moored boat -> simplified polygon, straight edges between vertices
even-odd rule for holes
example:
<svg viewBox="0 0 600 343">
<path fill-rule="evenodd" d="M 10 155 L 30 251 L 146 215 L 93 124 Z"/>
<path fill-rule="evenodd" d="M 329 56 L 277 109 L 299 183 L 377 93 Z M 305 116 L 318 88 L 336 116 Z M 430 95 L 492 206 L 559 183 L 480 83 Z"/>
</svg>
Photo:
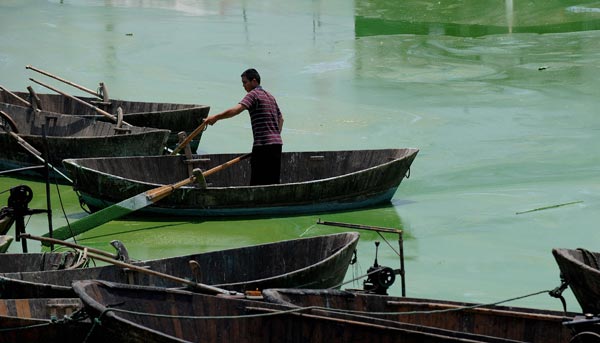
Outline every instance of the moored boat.
<svg viewBox="0 0 600 343">
<path fill-rule="evenodd" d="M 189 133 L 202 123 L 209 113 L 210 107 L 206 105 L 133 101 L 112 99 L 108 102 L 99 101 L 97 98 L 77 96 L 76 98 L 95 106 L 109 113 L 116 115 L 119 107 L 123 112 L 123 121 L 135 126 L 148 127 L 170 130 L 171 134 L 167 143 L 169 147 L 175 146 L 178 141 L 177 134 L 182 131 Z M 74 100 L 59 94 L 53 94 L 39 93 L 38 95 L 43 110 L 49 112 L 81 116 L 91 120 L 110 121 L 107 117 L 97 113 L 94 109 L 84 105 Z M 22 102 L 6 92 L 0 89 L 0 102 L 23 106 Z M 190 144 L 193 152 L 197 149 L 201 136 L 199 134 Z M 29 93 L 23 92 L 11 92 L 23 99 L 29 99 Z"/>
<path fill-rule="evenodd" d="M 189 216 L 225 216 L 306 213 L 355 209 L 390 202 L 404 177 L 408 177 L 409 169 L 419 150 L 407 148 L 403 149 L 297 152 L 286 152 L 282 153 L 281 184 L 249 187 L 250 161 L 244 160 L 206 178 L 207 188 L 185 187 L 174 190 L 172 195 L 139 211 L 143 213 Z M 206 170 L 226 162 L 242 154 L 209 154 L 194 156 L 191 161 L 182 156 L 156 156 L 113 158 L 71 159 L 63 161 L 74 181 L 74 188 L 81 194 L 81 200 L 94 210 L 101 209 L 128 198 L 165 184 L 173 184 L 189 176 L 189 166 Z"/>
<path fill-rule="evenodd" d="M 575 314 L 548 310 L 501 306 L 485 306 L 476 304 L 439 300 L 399 297 L 335 290 L 266 289 L 262 292 L 264 301 L 299 308 L 313 308 L 312 313 L 331 316 L 342 319 L 367 321 L 373 323 L 381 322 L 391 326 L 409 324 L 503 339 L 517 342 L 562 343 L 570 342 L 572 332 L 561 323 L 573 318 Z"/>
<path fill-rule="evenodd" d="M 583 313 L 600 314 L 600 253 L 590 251 L 586 249 L 574 249 L 556 248 L 551 250 L 560 270 L 561 278 L 569 285 L 583 312 Z"/>
<path fill-rule="evenodd" d="M 368 342 L 372 343 L 385 342 L 419 343 L 458 342 L 510 342 L 505 340 L 450 331 L 445 332 L 411 324 L 409 328 L 388 326 L 378 323 L 344 320 L 305 312 L 291 307 L 250 300 L 200 294 L 184 291 L 170 290 L 159 288 L 123 285 L 94 280 L 76 281 L 73 286 L 78 296 L 82 299 L 87 313 L 97 324 L 90 336 L 97 334 L 112 337 L 120 342 L 198 342 L 202 343 L 223 342 L 287 342 L 291 343 L 302 342 Z"/>
<path fill-rule="evenodd" d="M 168 258 L 141 261 L 132 264 L 162 273 L 229 290 L 241 291 L 278 287 L 309 288 L 325 288 L 338 286 L 344 279 L 360 235 L 354 232 L 346 232 L 256 245 Z M 40 253 L 38 254 L 0 254 L 0 265 L 13 264 L 14 268 L 5 267 L 0 276 L 0 297 L 7 298 L 52 297 L 70 297 L 74 296 L 71 286 L 73 280 L 97 279 L 125 283 L 163 287 L 180 287 L 180 284 L 169 279 L 111 265 L 86 268 L 60 269 L 56 265 L 64 257 L 59 253 Z M 23 270 L 19 270 L 19 266 L 23 266 Z M 41 269 L 36 271 L 35 266 Z"/>
<path fill-rule="evenodd" d="M 48 162 L 60 171 L 65 172 L 62 165 L 62 160 L 68 158 L 85 157 L 157 155 L 163 152 L 170 131 L 144 127 L 129 127 L 121 129 L 114 124 L 96 121 L 78 117 L 50 113 L 45 111 L 37 112 L 23 107 L 0 103 L 0 108 L 7 116 L 2 115 L 2 130 L 0 130 L 0 170 L 7 170 L 30 167 L 40 165 L 40 161 L 34 157 L 30 151 L 18 146 L 18 142 L 10 132 L 14 133 L 40 153 L 45 150 L 44 127 L 46 131 L 46 139 L 49 152 Z M 39 170 L 29 170 L 22 172 L 34 175 L 43 175 Z"/>
</svg>

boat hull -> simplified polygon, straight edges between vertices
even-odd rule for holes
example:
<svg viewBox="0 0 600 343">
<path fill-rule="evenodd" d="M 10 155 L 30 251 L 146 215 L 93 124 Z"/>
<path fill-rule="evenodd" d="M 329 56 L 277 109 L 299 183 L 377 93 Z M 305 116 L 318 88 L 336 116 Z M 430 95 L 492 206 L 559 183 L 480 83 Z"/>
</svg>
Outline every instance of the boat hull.
<svg viewBox="0 0 600 343">
<path fill-rule="evenodd" d="M 243 299 L 237 299 L 146 287 L 135 287 L 98 281 L 78 281 L 73 287 L 84 304 L 86 312 L 99 323 L 92 334 L 98 334 L 112 337 L 120 342 L 196 342 L 201 343 L 234 342 L 284 342 L 293 343 L 316 342 L 423 343 L 458 342 L 503 342 L 454 332 L 443 335 L 424 327 L 413 326 L 409 329 L 357 321 L 347 321 L 300 311 L 290 307 Z"/>
<path fill-rule="evenodd" d="M 114 124 L 93 121 L 82 118 L 45 112 L 35 113 L 27 108 L 0 103 L 0 109 L 11 116 L 17 127 L 17 134 L 26 142 L 40 152 L 44 152 L 47 143 L 49 153 L 48 162 L 59 170 L 66 173 L 61 162 L 66 158 L 112 156 L 141 156 L 162 154 L 170 131 L 141 127 L 130 127 L 128 133 L 122 133 Z M 19 146 L 16 139 L 4 131 L 0 131 L 0 168 L 4 170 L 36 166 L 41 164 L 40 160 L 34 157 L 32 153 Z M 23 173 L 40 177 L 45 172 L 38 170 L 30 170 Z M 47 132 L 44 139 L 44 128 Z"/>
<path fill-rule="evenodd" d="M 362 320 L 374 323 L 381 321 L 391 325 L 419 325 L 447 331 L 453 331 L 520 342 L 543 343 L 549 342 L 568 343 L 572 337 L 569 329 L 561 324 L 565 321 L 573 318 L 576 314 L 555 311 L 499 306 L 484 306 L 470 303 L 379 295 L 335 290 L 268 289 L 263 291 L 264 301 L 294 307 L 319 307 L 314 311 L 349 320 Z"/>
<path fill-rule="evenodd" d="M 83 306 L 79 298 L 51 299 L 46 298 L 30 299 L 0 299 L 0 343 L 31 342 L 66 343 L 83 342 L 92 327 L 90 320 L 75 320 L 76 314 Z"/>
<path fill-rule="evenodd" d="M 183 187 L 175 190 L 170 196 L 140 211 L 144 213 L 174 216 L 226 216 L 311 213 L 318 212 L 348 210 L 388 203 L 394 195 L 402 180 L 408 175 L 410 167 L 417 154 L 418 149 L 381 149 L 383 150 L 304 152 L 287 152 L 282 155 L 281 185 L 249 186 L 250 162 L 245 160 L 206 178 L 208 188 Z M 172 184 L 189 177 L 184 156 L 150 156 L 152 157 L 66 160 L 64 164 L 74 179 L 74 188 L 81 194 L 82 200 L 94 210 L 101 209 L 164 184 Z M 194 161 L 200 161 L 193 167 L 207 170 L 235 158 L 239 154 L 194 155 Z"/>
<path fill-rule="evenodd" d="M 584 249 L 564 249 L 554 248 L 552 252 L 559 267 L 562 277 L 568 284 L 579 304 L 583 313 L 600 314 L 600 270 L 598 269 L 600 265 L 600 253 L 596 252 L 591 252 Z"/>
<path fill-rule="evenodd" d="M 177 134 L 183 131 L 189 133 L 202 123 L 209 113 L 210 107 L 205 105 L 191 104 L 161 103 L 119 100 L 115 99 L 106 104 L 99 102 L 97 98 L 85 97 L 76 97 L 86 102 L 93 104 L 97 107 L 116 116 L 118 107 L 122 108 L 124 121 L 134 126 L 149 127 L 171 131 L 167 144 L 170 148 L 176 146 L 178 141 Z M 38 93 L 42 107 L 45 111 L 64 114 L 76 115 L 95 120 L 111 122 L 109 118 L 99 114 L 95 110 L 59 94 Z M 23 106 L 23 104 L 5 92 L 0 90 L 0 102 Z M 201 132 L 190 144 L 192 151 L 196 151 L 201 137 Z M 24 92 L 12 92 L 27 101 L 29 94 Z"/>
<path fill-rule="evenodd" d="M 347 232 L 338 234 L 326 235 L 202 253 L 191 255 L 145 261 L 134 263 L 158 272 L 226 289 L 240 291 L 262 289 L 274 287 L 317 288 L 339 287 L 345 276 L 359 239 L 359 233 Z M 130 284 L 164 287 L 182 287 L 179 283 L 165 278 L 135 271 L 128 271 L 112 265 L 87 268 L 34 271 L 32 266 L 19 269 L 19 257 L 14 254 L 5 258 L 0 254 L 0 265 L 12 258 L 14 268 L 5 267 L 0 275 L 0 297 L 7 298 L 46 297 L 74 297 L 71 284 L 74 280 L 97 279 Z M 23 254 L 30 257 L 26 261 L 58 259 L 60 254 Z M 195 274 L 190 267 L 190 261 L 196 261 L 200 272 Z"/>
</svg>

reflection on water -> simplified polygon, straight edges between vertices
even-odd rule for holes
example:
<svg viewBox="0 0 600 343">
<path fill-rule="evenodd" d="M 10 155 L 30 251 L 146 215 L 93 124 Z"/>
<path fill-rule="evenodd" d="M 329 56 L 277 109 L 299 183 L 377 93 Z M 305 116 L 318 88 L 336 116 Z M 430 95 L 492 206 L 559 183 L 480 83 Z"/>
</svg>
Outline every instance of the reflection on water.
<svg viewBox="0 0 600 343">
<path fill-rule="evenodd" d="M 382 0 L 376 1 L 356 0 L 355 5 L 355 37 L 401 34 L 434 35 L 445 35 L 463 37 L 477 37 L 494 34 L 517 33 L 552 33 L 596 30 L 600 29 L 600 10 L 598 1 L 586 1 L 576 6 L 566 6 L 562 0 L 536 1 L 505 0 L 504 5 L 500 2 L 483 2 L 478 0 L 454 1 L 404 1 Z"/>
<path fill-rule="evenodd" d="M 167 10 L 177 11 L 186 15 L 199 16 L 214 14 L 215 12 L 208 10 L 205 1 L 197 0 L 93 0 L 84 2 L 64 0 L 58 0 L 59 4 L 81 6 L 106 7 L 140 8 Z M 222 0 L 221 4 L 225 4 L 227 2 Z"/>
</svg>

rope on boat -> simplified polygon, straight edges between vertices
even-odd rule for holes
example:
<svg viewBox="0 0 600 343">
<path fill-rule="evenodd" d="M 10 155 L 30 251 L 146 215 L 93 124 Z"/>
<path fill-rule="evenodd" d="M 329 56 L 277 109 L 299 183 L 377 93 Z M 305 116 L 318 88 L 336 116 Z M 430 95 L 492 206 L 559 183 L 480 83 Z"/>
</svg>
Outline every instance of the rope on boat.
<svg viewBox="0 0 600 343">
<path fill-rule="evenodd" d="M 68 219 L 68 217 L 65 211 L 64 205 L 62 199 L 60 191 L 58 184 L 58 183 L 55 179 L 55 184 L 57 191 L 58 196 L 62 211 L 67 224 L 67 226 L 71 232 L 73 240 L 76 243 L 74 244 L 78 244 L 74 234 L 73 234 L 70 223 Z"/>
<path fill-rule="evenodd" d="M 341 283 L 337 285 L 327 288 L 329 289 L 337 289 L 344 285 L 361 279 L 371 275 L 377 273 L 386 268 L 387 267 L 381 267 L 371 271 L 366 274 L 364 274 L 349 280 Z"/>
<path fill-rule="evenodd" d="M 52 322 L 48 322 L 50 323 L 44 323 L 31 325 L 18 327 L 4 328 L 0 328 L 0 332 L 9 332 L 14 331 L 25 330 L 34 328 L 47 326 L 55 324 Z"/>
<path fill-rule="evenodd" d="M 94 330 L 98 325 L 102 325 L 102 319 L 108 312 L 116 312 L 158 318 L 191 320 L 200 319 L 209 319 L 213 320 L 226 319 L 241 319 L 283 315 L 295 313 L 301 314 L 312 310 L 316 310 L 333 313 L 339 313 L 349 315 L 358 318 L 375 319 L 381 322 L 387 322 L 394 323 L 398 321 L 374 317 L 371 315 L 403 315 L 426 314 L 432 314 L 467 310 L 482 307 L 493 306 L 512 301 L 518 300 L 537 295 L 551 292 L 551 290 L 544 290 L 491 303 L 474 305 L 440 310 L 420 311 L 398 312 L 375 312 L 337 309 L 318 306 L 311 306 L 294 308 L 286 310 L 273 310 L 273 312 L 269 312 L 257 314 L 222 316 L 188 316 L 178 315 L 158 314 L 133 311 L 115 308 L 107 308 L 102 311 L 99 316 L 93 319 L 93 324 L 84 341 L 86 343 Z"/>
<path fill-rule="evenodd" d="M 23 326 L 7 328 L 0 328 L 0 332 L 7 332 L 25 330 L 42 327 L 56 325 L 61 325 L 66 324 L 72 322 L 80 322 L 88 318 L 87 314 L 82 310 L 84 309 L 80 309 L 76 311 L 71 315 L 65 315 L 60 319 L 55 318 L 57 317 L 52 316 L 49 322 L 45 323 L 35 324 Z"/>
<path fill-rule="evenodd" d="M 133 311 L 115 308 L 107 308 L 102 311 L 99 316 L 93 319 L 93 325 L 82 343 L 86 343 L 91 336 L 92 332 L 98 325 L 102 325 L 101 318 L 109 312 L 117 312 L 135 315 L 146 316 L 158 318 L 194 320 L 199 319 L 212 319 L 216 320 L 223 319 L 240 319 L 272 316 L 283 315 L 293 313 L 297 313 L 319 308 L 315 306 L 308 307 L 294 308 L 293 309 L 278 311 L 255 314 L 242 315 L 224 316 L 185 316 L 161 314 L 157 314 Z"/>
<path fill-rule="evenodd" d="M 386 243 L 392 250 L 396 255 L 400 256 L 400 254 L 391 244 L 382 234 L 381 232 L 377 231 L 377 233 Z"/>
<path fill-rule="evenodd" d="M 483 304 L 478 304 L 467 306 L 445 309 L 438 310 L 420 311 L 396 312 L 379 312 L 365 311 L 349 310 L 337 309 L 322 307 L 317 308 L 321 310 L 333 312 L 346 313 L 350 314 L 355 313 L 361 314 L 380 315 L 403 315 L 426 314 L 433 314 L 458 311 L 461 311 L 483 307 L 487 307 L 494 306 L 508 302 L 523 299 L 529 297 L 534 296 L 545 293 L 550 293 L 552 290 L 544 290 L 520 296 L 499 301 L 491 303 Z"/>
</svg>

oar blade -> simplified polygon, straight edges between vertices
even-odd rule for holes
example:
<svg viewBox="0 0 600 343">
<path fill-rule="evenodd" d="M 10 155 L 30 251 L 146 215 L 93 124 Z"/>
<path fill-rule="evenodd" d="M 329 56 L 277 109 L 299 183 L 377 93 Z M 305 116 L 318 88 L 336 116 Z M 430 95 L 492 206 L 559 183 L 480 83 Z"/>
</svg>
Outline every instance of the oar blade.
<svg viewBox="0 0 600 343">
<path fill-rule="evenodd" d="M 137 195 L 105 208 L 81 219 L 69 225 L 58 228 L 53 231 L 53 238 L 63 240 L 71 238 L 111 221 L 122 217 L 145 207 L 153 203 L 147 196 L 146 193 L 141 193 Z M 50 242 L 42 242 L 43 245 L 50 246 Z M 48 237 L 50 234 L 44 234 L 43 237 Z"/>
</svg>

